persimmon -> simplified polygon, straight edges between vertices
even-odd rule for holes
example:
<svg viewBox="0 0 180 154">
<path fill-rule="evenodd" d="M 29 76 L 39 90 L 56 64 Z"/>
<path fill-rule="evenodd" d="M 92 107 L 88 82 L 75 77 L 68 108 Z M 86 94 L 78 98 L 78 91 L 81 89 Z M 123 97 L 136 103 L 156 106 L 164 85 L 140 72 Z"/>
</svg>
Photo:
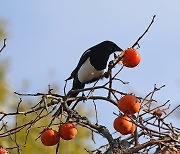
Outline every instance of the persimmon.
<svg viewBox="0 0 180 154">
<path fill-rule="evenodd" d="M 114 121 L 114 129 L 124 135 L 130 134 L 135 132 L 136 126 L 132 121 L 127 115 L 125 115 L 123 116 L 117 117 Z"/>
<path fill-rule="evenodd" d="M 118 100 L 118 104 L 117 105 L 120 110 L 121 111 L 125 114 L 131 115 L 136 113 L 139 112 L 140 108 L 140 104 L 138 99 L 133 95 L 128 94 L 122 97 L 122 98 Z"/>
<path fill-rule="evenodd" d="M 0 154 L 9 154 L 9 153 L 6 148 L 5 148 L 1 146 L 0 147 Z"/>
<path fill-rule="evenodd" d="M 77 133 L 77 130 L 74 124 L 69 122 L 67 123 L 65 123 L 61 125 L 59 129 L 60 137 L 65 140 L 69 140 L 74 139 Z"/>
<path fill-rule="evenodd" d="M 160 109 L 158 109 L 154 111 L 153 114 L 157 116 L 158 118 L 162 118 L 161 117 L 163 113 L 164 112 Z"/>
<path fill-rule="evenodd" d="M 130 68 L 136 67 L 140 62 L 140 55 L 138 51 L 132 48 L 129 48 L 125 50 L 124 53 L 122 60 L 123 65 Z"/>
<path fill-rule="evenodd" d="M 56 145 L 59 141 L 60 137 L 57 131 L 55 130 L 49 129 L 45 129 L 43 133 L 41 135 L 41 142 L 46 146 L 51 146 Z"/>
<path fill-rule="evenodd" d="M 136 126 L 133 122 L 131 129 L 129 133 L 131 134 L 135 132 L 136 128 Z"/>
</svg>

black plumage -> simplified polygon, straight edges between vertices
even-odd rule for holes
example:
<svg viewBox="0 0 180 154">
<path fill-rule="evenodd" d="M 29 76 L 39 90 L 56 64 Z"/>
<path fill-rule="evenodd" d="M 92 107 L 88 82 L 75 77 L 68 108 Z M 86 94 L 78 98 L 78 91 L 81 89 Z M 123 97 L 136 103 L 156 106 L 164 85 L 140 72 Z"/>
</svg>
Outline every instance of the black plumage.
<svg viewBox="0 0 180 154">
<path fill-rule="evenodd" d="M 114 43 L 115 42 L 109 41 L 104 41 L 86 50 L 82 55 L 76 67 L 72 72 L 69 78 L 66 79 L 66 81 L 72 79 L 73 79 L 73 85 L 71 90 L 82 89 L 84 88 L 85 84 L 91 83 L 98 80 L 104 76 L 105 70 L 106 69 L 109 57 L 111 54 L 117 51 L 121 51 L 123 50 Z M 78 92 L 70 95 L 70 97 L 76 97 L 78 94 Z M 56 116 L 60 114 L 62 109 L 61 107 L 60 110 L 56 112 L 59 114 L 55 113 Z M 68 101 L 67 103 L 68 107 L 72 102 L 73 101 Z"/>
</svg>

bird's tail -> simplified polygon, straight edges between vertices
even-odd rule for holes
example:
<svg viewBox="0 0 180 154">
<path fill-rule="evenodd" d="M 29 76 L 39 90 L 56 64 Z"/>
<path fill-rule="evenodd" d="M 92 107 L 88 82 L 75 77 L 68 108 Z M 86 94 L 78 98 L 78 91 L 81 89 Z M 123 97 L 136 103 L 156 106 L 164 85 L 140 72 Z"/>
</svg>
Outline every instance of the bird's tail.
<svg viewBox="0 0 180 154">
<path fill-rule="evenodd" d="M 72 90 L 74 90 L 83 89 L 85 85 L 86 84 L 82 84 L 78 79 L 79 78 L 75 78 L 73 82 L 73 86 L 71 90 L 67 93 L 69 99 L 71 97 L 75 97 L 80 93 L 78 92 L 72 92 Z M 61 114 L 62 114 L 63 109 L 62 105 L 61 105 L 58 110 L 57 110 L 53 116 L 57 117 Z M 71 100 L 70 100 L 66 102 L 69 107 L 73 101 Z"/>
</svg>

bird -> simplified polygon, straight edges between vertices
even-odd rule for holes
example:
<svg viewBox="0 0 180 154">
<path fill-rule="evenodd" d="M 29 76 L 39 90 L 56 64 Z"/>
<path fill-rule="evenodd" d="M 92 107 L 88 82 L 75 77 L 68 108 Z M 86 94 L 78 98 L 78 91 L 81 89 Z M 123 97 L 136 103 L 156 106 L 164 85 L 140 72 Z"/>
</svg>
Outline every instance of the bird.
<svg viewBox="0 0 180 154">
<path fill-rule="evenodd" d="M 106 40 L 86 50 L 82 55 L 77 65 L 70 75 L 65 81 L 67 81 L 73 79 L 73 83 L 72 88 L 69 92 L 72 90 L 82 89 L 86 86 L 85 85 L 96 81 L 104 77 L 106 72 L 106 69 L 109 58 L 111 54 L 117 51 L 121 52 L 122 51 L 123 51 L 120 47 L 113 42 L 108 40 Z M 54 115 L 57 116 L 59 116 L 62 112 L 62 108 L 60 105 L 60 107 Z M 75 97 L 77 96 L 79 92 L 75 92 L 71 94 L 70 93 L 70 97 Z M 73 101 L 67 101 L 67 105 L 70 106 L 72 102 Z"/>
</svg>

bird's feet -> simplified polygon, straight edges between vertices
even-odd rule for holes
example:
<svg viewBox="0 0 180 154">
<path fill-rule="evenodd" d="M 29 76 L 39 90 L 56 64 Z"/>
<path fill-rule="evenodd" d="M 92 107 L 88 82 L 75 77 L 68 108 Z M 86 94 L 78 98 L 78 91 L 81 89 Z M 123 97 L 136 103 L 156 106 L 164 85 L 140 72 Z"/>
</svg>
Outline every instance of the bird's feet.
<svg viewBox="0 0 180 154">
<path fill-rule="evenodd" d="M 109 78 L 111 72 L 111 68 L 112 69 L 114 65 L 114 61 L 113 60 L 109 62 L 108 67 L 108 71 L 103 74 L 105 75 L 102 75 L 106 78 Z"/>
<path fill-rule="evenodd" d="M 110 72 L 108 71 L 106 72 L 105 72 L 103 76 L 106 78 L 109 78 L 110 74 Z"/>
</svg>

